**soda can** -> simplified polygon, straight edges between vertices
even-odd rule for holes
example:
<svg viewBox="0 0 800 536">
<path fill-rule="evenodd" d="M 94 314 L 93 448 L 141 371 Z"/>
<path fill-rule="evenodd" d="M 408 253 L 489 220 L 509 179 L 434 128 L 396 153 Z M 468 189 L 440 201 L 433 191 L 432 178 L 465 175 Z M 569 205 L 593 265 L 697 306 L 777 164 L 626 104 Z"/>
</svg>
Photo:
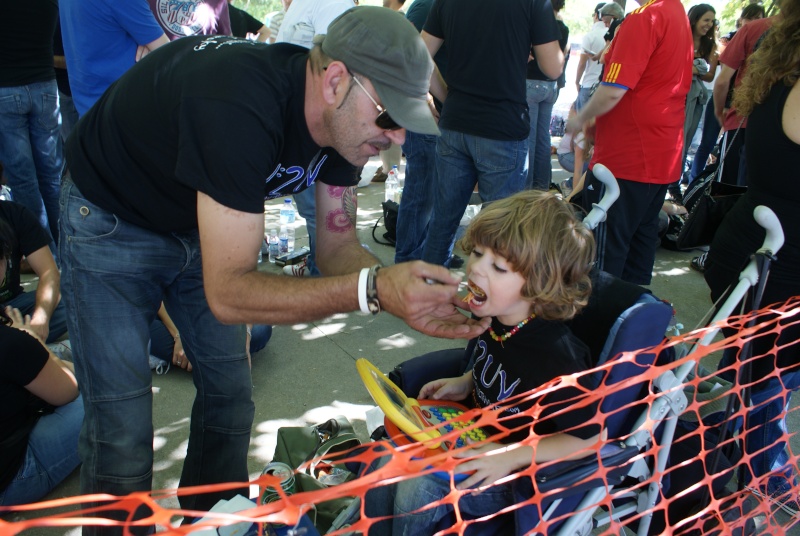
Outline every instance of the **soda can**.
<svg viewBox="0 0 800 536">
<path fill-rule="evenodd" d="M 294 470 L 287 464 L 280 462 L 272 462 L 265 467 L 261 475 L 271 475 L 281 479 L 280 484 L 281 488 L 287 496 L 295 493 L 295 479 Z M 280 499 L 280 494 L 275 488 L 267 486 L 262 495 L 261 504 L 264 504 L 276 501 Z"/>
</svg>

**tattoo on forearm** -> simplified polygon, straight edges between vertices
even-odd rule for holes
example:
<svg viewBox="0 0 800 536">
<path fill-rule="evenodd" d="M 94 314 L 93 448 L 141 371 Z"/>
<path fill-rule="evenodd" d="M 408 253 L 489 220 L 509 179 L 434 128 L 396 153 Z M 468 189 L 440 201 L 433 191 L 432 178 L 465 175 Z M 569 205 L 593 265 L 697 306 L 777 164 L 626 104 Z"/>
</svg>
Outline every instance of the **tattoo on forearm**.
<svg viewBox="0 0 800 536">
<path fill-rule="evenodd" d="M 331 186 L 327 186 L 327 194 L 334 198 L 341 198 L 342 202 L 342 208 L 329 212 L 326 218 L 326 228 L 330 231 L 340 233 L 348 232 L 355 227 L 357 210 L 356 192 L 355 188 L 348 188 Z"/>
</svg>

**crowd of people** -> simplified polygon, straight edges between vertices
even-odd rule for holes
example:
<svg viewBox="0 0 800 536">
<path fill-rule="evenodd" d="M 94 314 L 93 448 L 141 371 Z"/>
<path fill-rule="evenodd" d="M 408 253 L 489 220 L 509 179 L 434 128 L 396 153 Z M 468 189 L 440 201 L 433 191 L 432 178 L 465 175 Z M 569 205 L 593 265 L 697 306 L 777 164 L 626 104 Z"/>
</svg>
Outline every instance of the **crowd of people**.
<svg viewBox="0 0 800 536">
<path fill-rule="evenodd" d="M 0 156 L 14 201 L 0 201 L 0 302 L 4 309 L 0 338 L 4 408 L 0 419 L 13 433 L 1 442 L 0 505 L 19 504 L 41 498 L 80 463 L 82 493 L 122 495 L 151 489 L 153 467 L 151 355 L 191 372 L 196 391 L 180 487 L 248 480 L 247 457 L 253 417 L 249 354 L 264 347 L 274 325 L 306 322 L 349 311 L 393 314 L 427 336 L 475 340 L 528 390 L 557 375 L 585 369 L 591 357 L 563 324 L 585 304 L 590 264 L 633 284 L 650 285 L 665 198 L 681 204 L 681 178 L 696 179 L 717 142 L 721 180 L 749 187 L 725 220 L 708 253 L 691 264 L 704 272 L 714 300 L 723 293 L 764 237 L 751 212 L 760 203 L 776 211 L 787 238 L 767 284 L 764 304 L 800 295 L 800 243 L 795 220 L 800 192 L 788 179 L 800 151 L 800 42 L 800 0 L 783 0 L 779 16 L 765 18 L 748 5 L 737 33 L 723 44 L 714 7 L 699 3 L 686 12 L 679 0 L 644 0 L 626 16 L 616 2 L 598 4 L 591 14 L 593 26 L 580 42 L 576 100 L 558 160 L 573 165 L 573 200 L 589 208 L 604 192 L 591 168 L 602 162 L 617 176 L 621 196 L 593 236 L 579 225 L 567 203 L 546 192 L 552 185 L 550 118 L 569 60 L 569 29 L 560 19 L 564 0 L 489 2 L 478 0 L 415 0 L 405 15 L 396 0 L 375 8 L 352 1 L 287 0 L 269 27 L 221 0 L 125 2 L 98 0 L 34 0 L 14 4 L 0 23 L 0 41 L 23 44 L 0 54 Z M 757 365 L 754 400 L 751 478 L 772 474 L 763 496 L 785 496 L 796 480 L 782 439 L 790 393 L 800 385 L 795 329 L 785 329 L 777 338 L 761 337 L 755 353 L 781 350 Z M 382 153 L 390 164 L 401 146 L 406 159 L 405 186 L 398 214 L 395 265 L 384 266 L 356 239 L 356 187 L 366 161 Z M 290 278 L 260 272 L 255 261 L 264 239 L 264 201 L 293 194 L 307 222 L 312 253 L 306 266 L 312 277 Z M 554 436 L 553 452 L 519 450 L 489 467 L 475 461 L 469 485 L 488 484 L 516 469 L 598 440 L 601 432 L 587 427 L 580 435 Z M 460 280 L 447 269 L 461 262 L 453 253 L 459 222 L 475 191 L 485 205 L 462 243 L 472 295 L 467 316 L 457 295 Z M 422 394 L 437 398 L 496 400 L 497 396 L 472 372 L 425 386 Z M 432 496 L 448 492 L 434 480 L 418 478 L 379 505 L 397 513 L 417 510 L 420 487 Z M 547 377 L 526 378 L 520 343 L 532 347 L 547 339 L 559 361 Z M 184 510 L 203 511 L 237 491 L 179 496 Z M 497 501 L 475 500 L 476 517 L 507 506 L 508 494 L 499 486 Z M 56 357 L 47 345 L 68 334 L 75 365 Z M 19 273 L 24 260 L 40 280 L 35 293 L 22 292 Z M 691 139 L 701 129 L 701 144 L 690 166 Z M 38 474 L 40 485 L 28 488 L 29 470 Z M 413 518 L 412 532 L 433 520 Z M 561 281 L 555 292 L 543 274 Z M 85 535 L 108 530 L 86 526 Z"/>
</svg>

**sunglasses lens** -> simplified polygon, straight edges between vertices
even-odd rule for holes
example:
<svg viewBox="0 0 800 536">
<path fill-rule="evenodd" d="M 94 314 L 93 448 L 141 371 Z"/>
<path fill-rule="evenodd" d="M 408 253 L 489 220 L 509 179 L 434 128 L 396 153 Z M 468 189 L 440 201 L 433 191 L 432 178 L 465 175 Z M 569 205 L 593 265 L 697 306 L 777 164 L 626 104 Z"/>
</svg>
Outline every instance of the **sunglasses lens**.
<svg viewBox="0 0 800 536">
<path fill-rule="evenodd" d="M 386 111 L 384 111 L 379 114 L 375 120 L 375 124 L 380 128 L 384 130 L 397 130 L 403 128 L 396 123 Z"/>
</svg>

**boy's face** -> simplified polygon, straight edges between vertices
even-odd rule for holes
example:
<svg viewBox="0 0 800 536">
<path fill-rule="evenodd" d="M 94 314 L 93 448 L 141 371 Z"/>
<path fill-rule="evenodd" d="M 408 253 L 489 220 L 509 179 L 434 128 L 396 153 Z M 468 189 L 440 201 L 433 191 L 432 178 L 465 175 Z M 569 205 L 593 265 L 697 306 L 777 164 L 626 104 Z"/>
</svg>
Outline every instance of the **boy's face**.
<svg viewBox="0 0 800 536">
<path fill-rule="evenodd" d="M 497 317 L 500 322 L 506 325 L 513 326 L 530 316 L 531 302 L 521 294 L 525 280 L 521 274 L 513 270 L 511 266 L 505 258 L 495 253 L 492 249 L 481 246 L 476 246 L 470 255 L 466 270 L 470 289 L 473 295 L 469 302 L 470 311 L 481 317 Z"/>
</svg>

